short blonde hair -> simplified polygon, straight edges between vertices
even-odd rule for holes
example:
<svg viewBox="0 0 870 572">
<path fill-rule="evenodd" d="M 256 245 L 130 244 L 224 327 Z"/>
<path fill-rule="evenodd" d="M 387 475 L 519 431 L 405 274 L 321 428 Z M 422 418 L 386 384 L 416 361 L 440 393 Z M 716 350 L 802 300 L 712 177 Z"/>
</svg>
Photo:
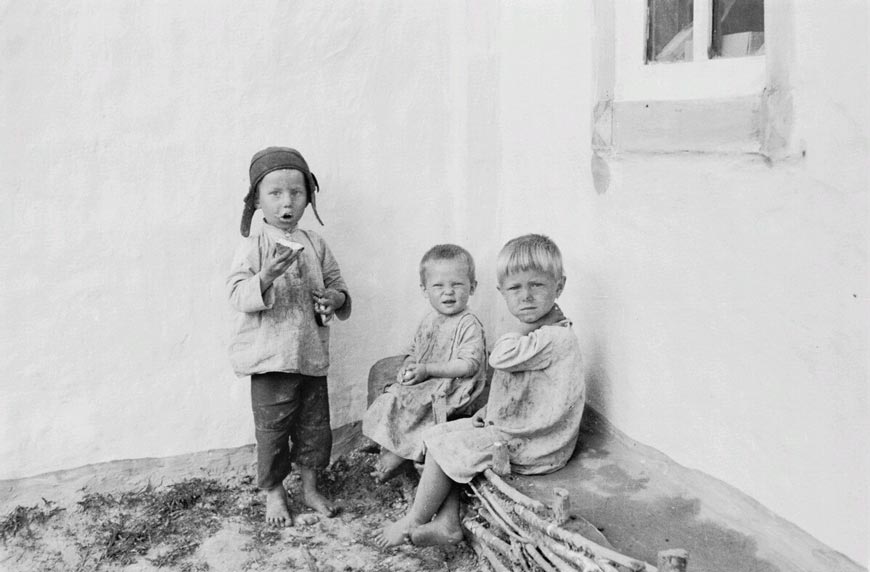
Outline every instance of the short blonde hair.
<svg viewBox="0 0 870 572">
<path fill-rule="evenodd" d="M 504 246 L 498 256 L 496 263 L 497 279 L 500 285 L 508 275 L 526 271 L 537 271 L 547 273 L 557 281 L 561 279 L 563 275 L 562 255 L 557 245 L 548 236 L 537 234 L 528 234 L 510 240 Z"/>
<path fill-rule="evenodd" d="M 475 272 L 475 264 L 472 256 L 466 249 L 454 244 L 439 244 L 429 249 L 424 255 L 421 260 L 419 268 L 420 280 L 421 285 L 426 285 L 426 272 L 428 263 L 443 260 L 450 261 L 455 260 L 466 264 L 467 267 L 469 282 L 474 283 L 476 279 Z"/>
</svg>

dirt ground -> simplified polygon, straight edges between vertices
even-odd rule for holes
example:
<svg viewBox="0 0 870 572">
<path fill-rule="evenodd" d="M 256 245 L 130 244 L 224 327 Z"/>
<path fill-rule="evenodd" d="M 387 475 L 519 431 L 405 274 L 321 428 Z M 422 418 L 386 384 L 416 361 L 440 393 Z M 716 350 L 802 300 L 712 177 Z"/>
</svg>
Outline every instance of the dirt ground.
<svg viewBox="0 0 870 572">
<path fill-rule="evenodd" d="M 412 471 L 384 485 L 376 484 L 369 474 L 375 455 L 357 450 L 335 460 L 322 476 L 322 490 L 340 506 L 340 513 L 333 519 L 322 518 L 314 524 L 277 529 L 264 524 L 264 499 L 256 487 L 254 470 L 250 463 L 203 476 L 190 476 L 154 484 L 86 486 L 63 494 L 51 489 L 35 503 L 6 507 L 0 517 L 0 571 L 137 571 L 176 570 L 186 572 L 221 571 L 225 572 L 295 570 L 314 572 L 389 571 L 438 571 L 471 572 L 479 569 L 475 555 L 465 542 L 455 547 L 417 548 L 409 545 L 383 551 L 372 543 L 372 534 L 384 523 L 405 513 L 416 483 L 416 474 Z M 298 498 L 299 480 L 291 475 L 285 483 L 292 499 Z M 293 499 L 290 508 L 296 513 L 311 512 Z"/>
</svg>

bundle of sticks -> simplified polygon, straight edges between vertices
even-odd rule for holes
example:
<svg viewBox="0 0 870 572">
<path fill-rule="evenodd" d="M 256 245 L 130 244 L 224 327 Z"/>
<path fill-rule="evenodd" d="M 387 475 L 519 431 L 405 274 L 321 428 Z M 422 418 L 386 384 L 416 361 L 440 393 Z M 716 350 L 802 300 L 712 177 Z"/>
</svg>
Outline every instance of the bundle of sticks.
<svg viewBox="0 0 870 572">
<path fill-rule="evenodd" d="M 470 509 L 463 521 L 466 537 L 480 559 L 494 572 L 685 572 L 688 556 L 684 550 L 666 550 L 658 554 L 658 568 L 599 544 L 561 526 L 568 520 L 568 492 L 563 489 L 554 490 L 556 500 L 551 507 L 524 495 L 512 487 L 490 468 L 469 483 L 471 500 Z"/>
</svg>

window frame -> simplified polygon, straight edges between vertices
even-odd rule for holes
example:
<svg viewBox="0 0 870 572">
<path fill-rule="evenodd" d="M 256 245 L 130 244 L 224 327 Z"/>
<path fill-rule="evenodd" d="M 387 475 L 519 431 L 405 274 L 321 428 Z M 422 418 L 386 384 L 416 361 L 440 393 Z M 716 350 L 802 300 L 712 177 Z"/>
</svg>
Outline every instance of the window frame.
<svg viewBox="0 0 870 572">
<path fill-rule="evenodd" d="M 712 22 L 712 0 L 695 0 L 693 26 L 697 25 L 707 40 L 692 50 L 701 50 L 702 61 L 646 63 L 647 6 L 646 0 L 593 0 L 594 19 L 595 91 L 591 139 L 595 163 L 609 156 L 627 153 L 673 153 L 760 154 L 773 161 L 799 155 L 801 151 L 794 133 L 791 75 L 794 0 L 766 0 L 764 4 L 765 55 L 709 59 Z"/>
<path fill-rule="evenodd" d="M 675 62 L 647 62 L 647 50 L 649 18 L 648 2 L 644 0 L 615 0 L 616 29 L 630 31 L 617 39 L 615 52 L 616 62 L 614 96 L 615 101 L 649 101 L 705 99 L 740 97 L 760 94 L 765 87 L 766 55 L 726 58 L 710 58 L 709 53 L 712 37 L 713 0 L 694 0 L 693 38 L 704 38 L 703 42 L 693 41 L 692 60 Z"/>
</svg>

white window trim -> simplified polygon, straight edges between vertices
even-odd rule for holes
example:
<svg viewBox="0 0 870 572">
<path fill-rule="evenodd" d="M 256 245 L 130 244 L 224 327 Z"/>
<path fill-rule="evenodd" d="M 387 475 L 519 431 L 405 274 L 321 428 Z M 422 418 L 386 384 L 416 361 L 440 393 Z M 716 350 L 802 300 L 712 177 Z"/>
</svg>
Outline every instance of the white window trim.
<svg viewBox="0 0 870 572">
<path fill-rule="evenodd" d="M 740 97 L 762 93 L 765 85 L 765 56 L 708 59 L 712 26 L 712 0 L 694 0 L 693 37 L 693 61 L 661 63 L 645 63 L 647 32 L 648 2 L 644 0 L 615 0 L 615 29 L 621 32 L 616 44 L 615 57 L 616 70 L 614 95 L 616 101 L 685 100 Z"/>
<path fill-rule="evenodd" d="M 595 16 L 596 88 L 597 99 L 593 114 L 592 146 L 598 156 L 616 153 L 760 153 L 769 158 L 782 158 L 794 153 L 792 131 L 789 73 L 792 0 L 765 0 L 765 56 L 707 59 L 712 23 L 712 0 L 695 0 L 694 37 L 703 37 L 706 41 L 693 43 L 693 62 L 645 63 L 647 0 L 593 0 Z"/>
</svg>

